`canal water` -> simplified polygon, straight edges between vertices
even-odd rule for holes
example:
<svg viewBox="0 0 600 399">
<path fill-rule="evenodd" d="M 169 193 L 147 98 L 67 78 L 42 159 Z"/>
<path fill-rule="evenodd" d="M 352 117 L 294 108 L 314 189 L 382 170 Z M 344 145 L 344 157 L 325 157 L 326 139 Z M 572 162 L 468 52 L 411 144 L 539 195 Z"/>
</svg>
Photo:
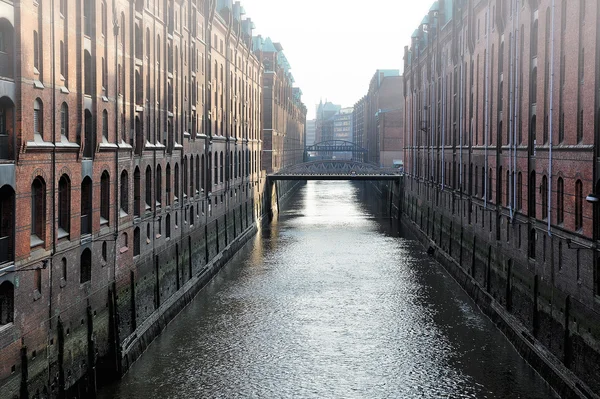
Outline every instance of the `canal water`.
<svg viewBox="0 0 600 399">
<path fill-rule="evenodd" d="M 156 340 L 120 381 L 101 390 L 99 398 L 504 398 L 541 398 L 556 397 L 553 392 L 442 268 L 428 257 L 422 246 L 410 239 L 400 237 L 385 215 L 386 208 L 367 201 L 364 183 L 334 182 L 309 182 L 295 194 L 277 220 L 260 232 L 214 279 Z"/>
</svg>

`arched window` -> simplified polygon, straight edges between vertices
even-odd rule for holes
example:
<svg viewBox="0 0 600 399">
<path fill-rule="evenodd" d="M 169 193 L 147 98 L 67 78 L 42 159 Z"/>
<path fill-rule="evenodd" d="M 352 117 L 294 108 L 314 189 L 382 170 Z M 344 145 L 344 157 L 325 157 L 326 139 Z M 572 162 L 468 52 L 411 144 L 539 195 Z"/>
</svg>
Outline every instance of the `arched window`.
<svg viewBox="0 0 600 399">
<path fill-rule="evenodd" d="M 542 213 L 541 217 L 542 219 L 546 219 L 548 214 L 548 180 L 546 175 L 543 175 L 542 180 L 541 186 L 542 208 Z"/>
<path fill-rule="evenodd" d="M 92 95 L 92 85 L 93 87 L 92 76 L 93 72 L 92 65 L 92 61 L 91 54 L 86 49 L 84 52 L 84 71 L 83 69 L 84 77 L 84 95 Z"/>
<path fill-rule="evenodd" d="M 199 193 L 201 188 L 200 183 L 201 168 L 200 167 L 200 158 L 198 155 L 196 158 L 196 193 Z"/>
<path fill-rule="evenodd" d="M 101 224 L 107 224 L 109 221 L 110 196 L 110 177 L 108 171 L 103 171 L 101 178 L 101 183 L 100 206 L 100 220 Z"/>
<path fill-rule="evenodd" d="M 218 152 L 215 152 L 214 155 L 214 180 L 213 184 L 216 185 L 219 183 L 219 169 Z"/>
<path fill-rule="evenodd" d="M 204 192 L 206 189 L 205 180 L 206 166 L 205 161 L 206 163 L 204 154 L 203 153 L 201 160 L 201 163 L 202 169 L 200 173 L 201 183 L 201 187 Z"/>
<path fill-rule="evenodd" d="M 583 228 L 583 216 L 582 212 L 583 204 L 583 194 L 582 181 L 578 179 L 575 184 L 575 230 L 579 230 Z"/>
<path fill-rule="evenodd" d="M 563 177 L 559 177 L 557 183 L 557 224 L 561 224 L 564 223 L 564 182 L 562 178 Z"/>
<path fill-rule="evenodd" d="M 157 165 L 155 181 L 155 187 L 156 185 L 155 193 L 155 197 L 157 206 L 161 206 L 162 202 L 162 173 L 161 166 Z"/>
<path fill-rule="evenodd" d="M 83 154 L 84 158 L 93 158 L 95 137 L 92 115 L 90 111 L 86 109 L 84 113 L 84 149 Z"/>
<path fill-rule="evenodd" d="M 61 278 L 65 281 L 67 281 L 68 271 L 66 258 L 63 257 L 61 260 Z"/>
<path fill-rule="evenodd" d="M 190 187 L 190 197 L 192 197 L 193 198 L 195 193 L 194 188 L 194 158 L 192 154 L 190 157 L 190 173 L 189 177 Z"/>
<path fill-rule="evenodd" d="M 148 210 L 152 208 L 152 174 L 150 166 L 148 165 L 146 169 L 145 176 L 145 209 Z"/>
<path fill-rule="evenodd" d="M 536 242 L 537 236 L 536 231 L 533 227 L 530 231 L 529 236 L 529 256 L 532 260 L 536 258 Z"/>
<path fill-rule="evenodd" d="M 58 237 L 61 238 L 69 234 L 70 230 L 70 222 L 71 200 L 71 185 L 69 177 L 65 174 L 60 177 L 58 188 Z"/>
<path fill-rule="evenodd" d="M 137 256 L 140 255 L 140 250 L 141 244 L 140 240 L 141 240 L 139 227 L 136 227 L 134 231 L 134 249 L 133 256 Z"/>
<path fill-rule="evenodd" d="M 166 200 L 167 206 L 171 206 L 171 168 L 169 163 L 167 163 L 166 170 L 165 189 L 166 187 Z"/>
<path fill-rule="evenodd" d="M 187 156 L 184 156 L 182 163 L 183 179 L 183 195 L 184 199 L 187 198 L 188 194 L 188 163 Z"/>
<path fill-rule="evenodd" d="M 536 218 L 536 174 L 533 170 L 530 175 L 528 186 L 528 216 Z"/>
<path fill-rule="evenodd" d="M 120 185 L 120 209 L 123 214 L 127 214 L 128 212 L 129 185 L 128 184 L 128 175 L 125 170 L 121 172 Z"/>
<path fill-rule="evenodd" d="M 219 166 L 220 164 L 219 182 L 222 183 L 224 182 L 224 156 L 222 151 L 221 150 L 219 158 L 220 157 L 219 162 L 220 160 Z"/>
<path fill-rule="evenodd" d="M 31 245 L 39 245 L 45 243 L 46 210 L 46 189 L 45 182 L 39 175 L 32 183 L 31 191 L 32 195 L 31 214 Z"/>
<path fill-rule="evenodd" d="M 5 185 L 0 188 L 0 265 L 6 262 L 10 262 L 14 260 L 15 221 L 15 211 L 16 207 L 15 198 L 15 193 L 12 187 Z"/>
<path fill-rule="evenodd" d="M 61 136 L 65 139 L 63 140 L 68 140 L 69 138 L 69 120 L 68 105 L 64 101 L 61 106 Z"/>
<path fill-rule="evenodd" d="M 169 213 L 166 217 L 166 227 L 165 225 L 166 233 L 166 238 L 170 238 L 171 236 L 171 217 Z"/>
<path fill-rule="evenodd" d="M 134 171 L 134 216 L 140 216 L 141 210 L 141 173 L 138 166 L 137 168 L 137 165 Z"/>
<path fill-rule="evenodd" d="M 522 209 L 523 193 L 523 188 L 522 173 L 520 172 L 518 173 L 517 182 L 517 209 L 520 210 Z"/>
<path fill-rule="evenodd" d="M 103 110 L 102 117 L 102 131 L 103 139 L 104 141 L 108 141 L 108 115 L 107 110 Z"/>
<path fill-rule="evenodd" d="M 8 281 L 4 281 L 0 286 L 0 325 L 5 325 L 14 322 L 14 285 Z"/>
<path fill-rule="evenodd" d="M 175 168 L 174 177 L 174 202 L 177 202 L 180 195 L 179 184 L 180 186 L 179 177 L 179 168 L 177 163 L 175 163 L 175 165 L 174 170 Z"/>
<path fill-rule="evenodd" d="M 92 201 L 93 196 L 92 189 L 92 182 L 89 177 L 85 177 L 82 183 L 81 188 L 81 235 L 92 234 Z"/>
<path fill-rule="evenodd" d="M 191 206 L 190 209 L 190 226 L 193 226 L 194 222 L 194 206 Z"/>
<path fill-rule="evenodd" d="M 43 140 L 43 106 L 42 102 L 39 98 L 34 101 L 34 110 L 33 117 L 34 127 L 33 125 L 34 138 L 41 140 Z"/>
<path fill-rule="evenodd" d="M 536 19 L 533 24 L 531 32 L 531 56 L 532 58 L 537 56 L 538 52 L 538 20 Z"/>
<path fill-rule="evenodd" d="M 91 251 L 89 248 L 83 249 L 80 259 L 80 283 L 85 283 L 91 281 L 91 268 L 92 264 Z"/>
</svg>

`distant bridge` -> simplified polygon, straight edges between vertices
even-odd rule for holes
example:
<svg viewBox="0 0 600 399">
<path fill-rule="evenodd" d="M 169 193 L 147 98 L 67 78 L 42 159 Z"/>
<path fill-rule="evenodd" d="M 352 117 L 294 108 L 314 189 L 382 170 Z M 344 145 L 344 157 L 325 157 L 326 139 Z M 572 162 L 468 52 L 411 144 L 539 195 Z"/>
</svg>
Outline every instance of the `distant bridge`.
<svg viewBox="0 0 600 399">
<path fill-rule="evenodd" d="M 309 153 L 314 153 L 327 154 L 343 152 L 346 153 L 352 153 L 353 158 L 357 159 L 357 155 L 361 155 L 363 159 L 366 159 L 368 152 L 368 150 L 359 146 L 354 143 L 348 141 L 342 140 L 330 140 L 317 143 L 310 146 L 305 146 L 305 161 L 307 158 Z"/>
<path fill-rule="evenodd" d="M 275 181 L 278 180 L 398 180 L 401 175 L 400 170 L 393 168 L 381 168 L 375 165 L 361 162 L 344 160 L 321 160 L 298 164 L 282 169 L 276 173 L 268 175 L 268 178 Z"/>
</svg>

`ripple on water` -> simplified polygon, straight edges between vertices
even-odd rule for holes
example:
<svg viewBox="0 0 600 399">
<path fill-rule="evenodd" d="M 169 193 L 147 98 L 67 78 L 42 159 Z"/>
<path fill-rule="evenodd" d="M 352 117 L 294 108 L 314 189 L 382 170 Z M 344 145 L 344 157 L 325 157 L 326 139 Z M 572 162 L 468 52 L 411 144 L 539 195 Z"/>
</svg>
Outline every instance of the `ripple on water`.
<svg viewBox="0 0 600 399">
<path fill-rule="evenodd" d="M 552 392 L 523 361 L 488 319 L 484 317 L 448 275 L 426 255 L 416 242 L 387 234 L 387 224 L 372 212 L 372 207 L 357 200 L 364 197 L 357 186 L 347 183 L 308 183 L 302 188 L 289 207 L 270 227 L 262 231 L 253 246 L 224 269 L 150 347 L 120 383 L 101 392 L 99 397 L 148 398 L 456 398 L 552 397 Z"/>
</svg>

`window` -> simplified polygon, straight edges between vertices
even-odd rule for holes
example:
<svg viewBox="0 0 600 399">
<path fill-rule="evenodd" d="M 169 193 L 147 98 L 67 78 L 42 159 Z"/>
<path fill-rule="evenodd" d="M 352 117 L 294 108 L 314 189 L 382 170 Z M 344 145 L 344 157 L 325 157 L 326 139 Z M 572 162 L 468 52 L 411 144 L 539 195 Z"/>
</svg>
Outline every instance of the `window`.
<svg viewBox="0 0 600 399">
<path fill-rule="evenodd" d="M 179 188 L 179 183 L 180 185 L 179 178 L 179 168 L 177 163 L 176 163 L 174 169 L 175 167 L 174 178 L 174 202 L 177 202 L 178 200 L 178 196 L 180 195 Z"/>
<path fill-rule="evenodd" d="M 152 187 L 152 174 L 150 166 L 147 166 L 145 174 L 145 200 L 146 210 L 151 209 L 152 201 L 152 193 L 151 195 Z"/>
<path fill-rule="evenodd" d="M 100 190 L 101 188 L 100 203 L 100 220 L 101 224 L 107 224 L 109 220 L 110 196 L 110 177 L 108 171 L 103 171 L 101 178 L 101 185 Z"/>
<path fill-rule="evenodd" d="M 140 249 L 141 245 L 140 241 L 141 239 L 140 235 L 140 231 L 139 227 L 136 227 L 134 231 L 134 251 L 133 256 L 137 256 L 140 255 Z"/>
<path fill-rule="evenodd" d="M 91 268 L 92 264 L 91 251 L 88 247 L 82 253 L 80 259 L 80 283 L 85 283 L 91 281 Z"/>
<path fill-rule="evenodd" d="M 200 176 L 201 172 L 200 167 L 200 158 L 198 155 L 196 158 L 196 193 L 199 193 L 200 189 Z"/>
<path fill-rule="evenodd" d="M 0 188 L 0 264 L 14 260 L 14 254 L 15 224 L 15 213 L 16 209 L 15 202 L 15 192 L 9 185 L 5 185 Z"/>
<path fill-rule="evenodd" d="M 528 216 L 536 218 L 536 175 L 535 171 L 531 171 L 528 187 Z"/>
<path fill-rule="evenodd" d="M 92 234 L 92 196 L 93 198 L 92 189 L 92 181 L 89 177 L 85 177 L 82 183 L 81 188 L 81 230 L 81 234 L 83 235 Z"/>
<path fill-rule="evenodd" d="M 171 217 L 172 216 L 168 215 L 166 217 L 166 227 L 165 225 L 166 233 L 166 238 L 170 238 L 171 236 Z"/>
<path fill-rule="evenodd" d="M 531 34 L 531 56 L 532 58 L 537 56 L 538 52 L 538 20 L 536 19 L 533 24 Z"/>
<path fill-rule="evenodd" d="M 64 78 L 66 74 L 66 50 L 64 44 L 64 43 L 61 39 L 59 46 L 60 69 L 60 75 Z"/>
<path fill-rule="evenodd" d="M 71 198 L 71 186 L 69 177 L 66 174 L 61 177 L 59 181 L 58 194 L 58 237 L 65 236 L 70 232 L 70 220 Z"/>
<path fill-rule="evenodd" d="M 120 208 L 122 212 L 122 213 L 127 214 L 128 212 L 128 197 L 129 192 L 128 179 L 128 175 L 126 171 L 125 170 L 121 173 L 120 186 Z"/>
<path fill-rule="evenodd" d="M 219 182 L 219 169 L 218 154 L 219 153 L 215 152 L 214 157 L 214 183 L 212 184 L 217 185 Z"/>
<path fill-rule="evenodd" d="M 92 95 L 92 77 L 93 73 L 92 64 L 91 54 L 86 50 L 84 53 L 84 71 L 83 69 L 84 77 L 84 95 Z"/>
<path fill-rule="evenodd" d="M 8 281 L 4 281 L 0 286 L 0 325 L 5 325 L 13 322 L 14 318 L 14 285 Z"/>
<path fill-rule="evenodd" d="M 34 61 L 34 72 L 39 74 L 41 68 L 40 67 L 40 48 L 41 50 L 40 43 L 40 39 L 37 31 L 33 31 L 33 39 Z"/>
<path fill-rule="evenodd" d="M 104 141 L 108 141 L 108 115 L 107 110 L 103 110 L 102 117 L 102 133 L 103 139 Z"/>
<path fill-rule="evenodd" d="M 522 173 L 520 172 L 518 173 L 517 184 L 517 209 L 521 210 L 522 209 L 523 195 L 523 188 Z"/>
<path fill-rule="evenodd" d="M 529 256 L 532 260 L 536 258 L 536 242 L 537 236 L 536 231 L 533 227 L 530 231 L 529 238 Z"/>
<path fill-rule="evenodd" d="M 562 178 L 563 177 L 559 177 L 557 183 L 557 224 L 561 225 L 564 221 L 564 182 Z"/>
<path fill-rule="evenodd" d="M 61 106 L 61 135 L 65 138 L 63 139 L 68 140 L 69 136 L 69 118 L 68 107 L 67 105 L 64 101 Z"/>
<path fill-rule="evenodd" d="M 31 190 L 32 194 L 31 215 L 31 226 L 32 246 L 43 244 L 45 240 L 46 210 L 46 188 L 44 180 L 40 177 L 37 177 L 32 184 Z"/>
<path fill-rule="evenodd" d="M 157 206 L 161 206 L 162 198 L 162 173 L 161 166 L 157 165 L 155 181 L 155 197 Z"/>
<path fill-rule="evenodd" d="M 583 197 L 583 191 L 582 184 L 581 180 L 577 180 L 575 186 L 575 230 L 579 230 L 583 228 L 583 217 L 582 213 Z"/>
<path fill-rule="evenodd" d="M 542 204 L 542 212 L 541 219 L 546 219 L 548 215 L 548 180 L 546 175 L 545 174 L 542 178 L 541 189 L 540 187 L 541 192 Z"/>
<path fill-rule="evenodd" d="M 102 252 L 101 250 L 102 261 L 105 262 L 107 261 L 107 243 L 105 240 L 102 244 Z"/>
<path fill-rule="evenodd" d="M 63 257 L 61 260 L 61 271 L 62 275 L 61 278 L 65 281 L 67 281 L 68 271 L 66 258 Z"/>
<path fill-rule="evenodd" d="M 34 112 L 33 116 L 34 118 L 33 122 L 34 124 L 33 128 L 34 136 L 40 139 L 43 139 L 43 106 L 42 102 L 39 98 L 34 101 Z"/>
<path fill-rule="evenodd" d="M 171 168 L 169 163 L 167 163 L 166 170 L 166 181 L 165 179 L 166 187 L 166 202 L 167 206 L 171 206 Z"/>
<path fill-rule="evenodd" d="M 140 168 L 136 166 L 134 173 L 134 216 L 140 216 L 141 208 L 141 173 L 139 169 Z"/>
<path fill-rule="evenodd" d="M 220 164 L 219 162 L 220 167 L 219 178 L 219 182 L 222 183 L 224 182 L 224 158 L 222 150 L 220 153 Z"/>
<path fill-rule="evenodd" d="M 42 271 L 40 268 L 36 268 L 34 272 L 34 283 L 35 291 L 37 294 L 41 294 L 42 290 Z"/>
</svg>

